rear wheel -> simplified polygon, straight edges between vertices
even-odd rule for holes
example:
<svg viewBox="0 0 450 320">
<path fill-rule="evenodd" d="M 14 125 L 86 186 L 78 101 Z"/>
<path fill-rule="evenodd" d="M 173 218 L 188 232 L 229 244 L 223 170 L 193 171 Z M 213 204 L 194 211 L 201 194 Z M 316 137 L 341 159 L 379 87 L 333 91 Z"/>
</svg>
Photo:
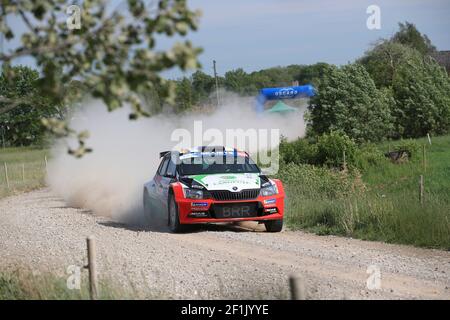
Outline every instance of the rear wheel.
<svg viewBox="0 0 450 320">
<path fill-rule="evenodd" d="M 273 220 L 265 221 L 264 223 L 267 231 L 270 232 L 279 232 L 282 230 L 283 224 L 283 219 L 278 219 L 280 220 Z"/>
<path fill-rule="evenodd" d="M 180 224 L 179 219 L 178 207 L 173 196 L 171 196 L 169 200 L 168 212 L 169 218 L 169 228 L 171 232 L 176 233 L 183 231 L 183 225 Z"/>
</svg>

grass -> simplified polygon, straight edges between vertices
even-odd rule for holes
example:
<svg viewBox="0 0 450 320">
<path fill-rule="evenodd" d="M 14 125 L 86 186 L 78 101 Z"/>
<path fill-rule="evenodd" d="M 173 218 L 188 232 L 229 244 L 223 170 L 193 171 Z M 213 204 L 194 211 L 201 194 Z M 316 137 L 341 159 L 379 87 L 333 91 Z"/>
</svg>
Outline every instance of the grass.
<svg viewBox="0 0 450 320">
<path fill-rule="evenodd" d="M 285 180 L 287 197 L 286 219 L 289 226 L 294 229 L 303 228 L 321 234 L 335 234 L 370 240 L 374 240 L 450 250 L 450 136 L 433 137 L 431 147 L 426 139 L 415 140 L 419 146 L 426 145 L 426 169 L 423 165 L 421 148 L 413 157 L 411 161 L 401 164 L 394 164 L 387 160 L 368 167 L 360 175 L 356 175 L 308 166 L 287 167 L 280 172 L 281 179 Z M 419 176 L 424 175 L 425 193 L 423 206 L 419 200 Z M 389 150 L 386 142 L 378 146 L 380 152 Z"/>
<path fill-rule="evenodd" d="M 20 192 L 29 191 L 41 187 L 45 185 L 45 177 L 46 171 L 45 162 L 45 158 L 49 153 L 47 149 L 41 149 L 30 147 L 24 147 L 20 148 L 6 148 L 0 149 L 0 198 Z M 9 186 L 7 184 L 5 172 L 5 162 L 7 167 Z"/>
<path fill-rule="evenodd" d="M 67 284 L 68 282 L 68 275 L 64 276 L 59 276 L 49 273 L 34 273 L 27 269 L 21 269 L 0 271 L 0 300 L 90 300 L 88 275 L 82 271 L 79 289 L 69 289 Z M 98 290 L 98 300 L 114 300 L 125 299 L 129 300 L 140 299 L 174 299 L 173 294 L 169 294 L 163 290 L 142 286 L 139 289 L 130 282 L 124 285 L 113 281 L 112 279 L 103 279 L 99 281 Z M 264 291 L 259 287 L 253 286 L 250 284 L 247 288 L 247 292 L 241 292 L 244 299 L 267 299 L 268 292 Z M 276 285 L 269 294 L 277 299 L 289 299 L 289 293 L 288 282 L 286 278 L 286 283 L 280 283 Z M 229 292 L 220 292 L 226 299 Z M 193 296 L 194 300 L 202 296 Z"/>
<path fill-rule="evenodd" d="M 18 269 L 13 271 L 6 271 L 0 272 L 0 300 L 86 300 L 90 298 L 87 275 L 82 276 L 79 289 L 69 289 L 67 282 L 68 276 L 64 277 L 59 276 L 49 273 L 40 273 L 36 274 L 29 270 L 22 269 Z M 98 292 L 98 299 L 103 300 L 128 299 L 160 299 L 166 296 L 144 290 L 139 291 L 135 288 L 119 285 L 110 280 L 99 281 Z"/>
</svg>

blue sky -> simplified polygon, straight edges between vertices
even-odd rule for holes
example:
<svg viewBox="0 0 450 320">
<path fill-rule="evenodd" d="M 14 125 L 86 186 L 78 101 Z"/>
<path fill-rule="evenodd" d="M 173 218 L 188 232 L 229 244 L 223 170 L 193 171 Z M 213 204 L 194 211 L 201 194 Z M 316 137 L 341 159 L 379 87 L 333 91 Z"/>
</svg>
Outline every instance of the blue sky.
<svg viewBox="0 0 450 320">
<path fill-rule="evenodd" d="M 380 38 L 390 37 L 398 28 L 398 22 L 409 21 L 415 23 L 419 30 L 428 35 L 439 50 L 450 50 L 450 0 L 277 0 L 229 0 L 225 1 L 209 0 L 187 0 L 191 9 L 200 9 L 203 13 L 198 31 L 187 36 L 195 45 L 203 47 L 204 51 L 200 57 L 204 72 L 212 74 L 212 59 L 217 61 L 218 73 L 222 75 L 229 70 L 241 67 L 248 72 L 279 65 L 283 66 L 291 64 L 310 64 L 321 61 L 336 64 L 345 64 L 361 56 L 373 42 Z M 369 30 L 366 26 L 366 21 L 369 16 L 366 12 L 367 6 L 375 4 L 381 8 L 381 30 Z M 122 0 L 114 0 L 110 2 L 110 9 L 121 9 L 124 5 Z M 184 75 L 178 70 L 172 70 L 163 74 L 171 79 Z M 174 40 L 161 39 L 160 48 L 168 47 Z M 24 26 L 16 25 L 16 29 L 20 30 Z M 26 59 L 22 63 L 31 64 Z"/>
</svg>

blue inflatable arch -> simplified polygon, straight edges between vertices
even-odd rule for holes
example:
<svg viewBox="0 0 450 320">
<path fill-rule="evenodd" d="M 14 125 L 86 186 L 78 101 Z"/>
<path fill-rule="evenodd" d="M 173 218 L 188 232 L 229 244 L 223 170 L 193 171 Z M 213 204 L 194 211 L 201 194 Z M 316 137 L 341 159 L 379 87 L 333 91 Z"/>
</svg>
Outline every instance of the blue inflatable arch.
<svg viewBox="0 0 450 320">
<path fill-rule="evenodd" d="M 256 98 L 256 111 L 261 114 L 264 110 L 264 104 L 269 100 L 289 99 L 293 99 L 305 97 L 311 97 L 315 95 L 315 91 L 313 85 L 305 85 L 301 86 L 282 87 L 274 88 L 265 88 L 261 89 L 259 94 Z"/>
</svg>

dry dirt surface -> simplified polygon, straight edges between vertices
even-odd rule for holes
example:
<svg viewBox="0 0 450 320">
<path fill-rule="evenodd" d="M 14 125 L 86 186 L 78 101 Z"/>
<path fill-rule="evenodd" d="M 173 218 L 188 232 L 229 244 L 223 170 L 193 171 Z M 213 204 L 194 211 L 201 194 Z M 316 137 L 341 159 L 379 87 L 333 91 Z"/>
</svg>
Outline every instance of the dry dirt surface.
<svg viewBox="0 0 450 320">
<path fill-rule="evenodd" d="M 329 236 L 321 236 L 295 231 L 284 231 L 278 234 L 266 233 L 263 226 L 251 223 L 239 226 L 211 225 L 194 228 L 190 233 L 178 234 L 152 231 L 115 222 L 103 217 L 98 217 L 83 209 L 67 207 L 61 199 L 55 196 L 47 188 L 0 200 L 0 270 L 26 266 L 38 272 L 50 271 L 64 276 L 69 265 L 84 266 L 86 262 L 86 237 L 92 235 L 96 237 L 99 278 L 107 279 L 115 286 L 134 288 L 134 292 L 151 292 L 155 298 L 187 298 L 192 299 L 215 298 L 239 299 L 243 298 L 266 299 L 289 299 L 288 278 L 290 274 L 298 274 L 303 278 L 308 298 L 315 299 L 450 299 L 450 252 L 417 248 Z M 375 265 L 381 272 L 381 288 L 369 290 L 366 283 L 371 265 Z"/>
</svg>

